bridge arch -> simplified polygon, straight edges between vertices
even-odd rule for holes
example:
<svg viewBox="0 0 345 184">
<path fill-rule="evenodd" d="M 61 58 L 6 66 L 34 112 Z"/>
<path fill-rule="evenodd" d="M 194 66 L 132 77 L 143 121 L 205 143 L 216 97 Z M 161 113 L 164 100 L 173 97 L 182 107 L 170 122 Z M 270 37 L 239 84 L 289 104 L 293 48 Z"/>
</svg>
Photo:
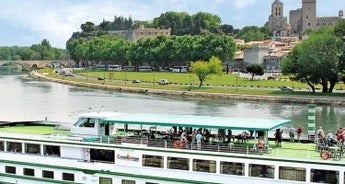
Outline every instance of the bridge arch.
<svg viewBox="0 0 345 184">
<path fill-rule="evenodd" d="M 19 65 L 27 71 L 38 70 L 36 69 L 47 67 L 45 66 L 53 65 L 54 63 L 55 67 L 57 64 L 64 67 L 71 65 L 72 64 L 68 61 L 64 61 L 48 60 L 35 60 L 33 61 L 0 61 L 0 66 L 5 65 L 9 63 L 13 63 L 14 64 Z"/>
</svg>

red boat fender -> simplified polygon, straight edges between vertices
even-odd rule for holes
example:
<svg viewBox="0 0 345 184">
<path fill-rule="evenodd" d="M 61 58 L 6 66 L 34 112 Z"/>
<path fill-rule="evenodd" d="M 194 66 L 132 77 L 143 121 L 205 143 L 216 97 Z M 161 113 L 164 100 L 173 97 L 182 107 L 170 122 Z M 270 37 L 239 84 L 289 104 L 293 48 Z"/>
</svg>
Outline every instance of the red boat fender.
<svg viewBox="0 0 345 184">
<path fill-rule="evenodd" d="M 330 153 L 330 152 L 326 150 L 322 150 L 320 153 L 320 157 L 324 160 L 328 160 L 329 159 L 331 154 Z"/>
<path fill-rule="evenodd" d="M 174 148 L 179 149 L 183 148 L 182 147 L 182 142 L 178 140 L 176 140 L 173 144 Z"/>
</svg>

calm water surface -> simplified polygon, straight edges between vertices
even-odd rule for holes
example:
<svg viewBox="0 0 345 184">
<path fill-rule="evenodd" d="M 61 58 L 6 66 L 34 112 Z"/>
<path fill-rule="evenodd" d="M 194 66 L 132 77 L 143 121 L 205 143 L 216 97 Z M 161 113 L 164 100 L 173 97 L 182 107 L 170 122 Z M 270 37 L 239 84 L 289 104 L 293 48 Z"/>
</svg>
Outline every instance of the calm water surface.
<svg viewBox="0 0 345 184">
<path fill-rule="evenodd" d="M 102 106 L 104 111 L 114 111 L 131 113 L 136 112 L 161 113 L 221 116 L 259 118 L 275 118 L 292 119 L 295 125 L 302 124 L 306 130 L 307 124 L 307 105 L 293 104 L 269 103 L 252 102 L 230 101 L 232 100 L 189 99 L 178 97 L 171 97 L 136 94 L 115 92 L 84 88 L 37 80 L 31 78 L 25 73 L 19 73 L 4 71 L 0 71 L 0 101 L 2 102 L 0 106 L 0 120 L 10 120 L 14 121 L 19 120 L 42 120 L 47 117 L 50 120 L 72 123 L 78 118 L 78 114 L 86 112 L 90 109 L 100 110 Z M 335 131 L 338 126 L 345 127 L 345 107 L 333 106 L 317 106 L 316 124 Z"/>
</svg>

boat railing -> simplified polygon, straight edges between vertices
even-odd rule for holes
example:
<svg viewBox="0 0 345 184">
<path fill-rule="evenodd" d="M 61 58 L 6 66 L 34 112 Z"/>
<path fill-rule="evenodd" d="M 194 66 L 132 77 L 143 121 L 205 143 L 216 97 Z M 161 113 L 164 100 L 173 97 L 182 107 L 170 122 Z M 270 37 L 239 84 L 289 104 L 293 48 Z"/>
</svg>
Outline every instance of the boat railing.
<svg viewBox="0 0 345 184">
<path fill-rule="evenodd" d="M 103 136 L 100 140 L 100 142 L 105 143 L 114 144 L 129 145 L 133 144 L 134 145 L 140 145 L 149 147 L 166 148 L 172 149 L 191 150 L 207 151 L 214 152 L 234 153 L 247 154 L 262 154 L 261 152 L 248 146 L 237 146 L 232 143 L 210 143 L 202 142 L 199 147 L 196 142 L 188 142 L 184 143 L 179 140 L 152 139 L 147 137 L 141 137 L 135 136 L 123 137 Z"/>
<path fill-rule="evenodd" d="M 99 140 L 101 143 L 118 144 L 137 144 L 148 145 L 148 138 L 144 137 L 130 136 L 116 136 L 118 137 L 110 136 L 103 136 L 99 138 L 100 139 L 89 141 L 90 142 L 95 142 Z"/>
<path fill-rule="evenodd" d="M 154 138 L 147 136 L 134 135 L 132 136 L 104 136 L 96 139 L 92 139 L 92 142 L 99 142 L 109 144 L 113 144 L 129 146 L 134 146 L 151 147 L 171 149 L 182 150 L 205 151 L 211 152 L 230 153 L 242 154 L 255 155 L 263 155 L 282 158 L 284 157 L 289 158 L 295 158 L 320 159 L 320 152 L 315 148 L 300 148 L 291 146 L 285 147 L 269 147 L 269 144 L 260 150 L 257 145 L 256 147 L 257 140 L 253 139 L 248 140 L 245 142 L 238 141 L 233 141 L 230 143 L 219 141 L 202 142 L 199 146 L 196 142 L 188 141 L 190 142 L 184 142 L 179 139 L 175 138 L 174 139 Z"/>
<path fill-rule="evenodd" d="M 251 147 L 246 146 L 242 147 L 233 145 L 235 144 L 229 143 L 210 143 L 204 142 L 200 144 L 200 146 L 195 142 L 182 143 L 180 144 L 181 141 L 177 140 L 149 140 L 149 142 L 148 146 L 153 147 L 159 147 L 175 149 L 192 150 L 206 151 L 215 152 L 236 153 L 245 154 L 259 154 L 261 153 Z"/>
</svg>

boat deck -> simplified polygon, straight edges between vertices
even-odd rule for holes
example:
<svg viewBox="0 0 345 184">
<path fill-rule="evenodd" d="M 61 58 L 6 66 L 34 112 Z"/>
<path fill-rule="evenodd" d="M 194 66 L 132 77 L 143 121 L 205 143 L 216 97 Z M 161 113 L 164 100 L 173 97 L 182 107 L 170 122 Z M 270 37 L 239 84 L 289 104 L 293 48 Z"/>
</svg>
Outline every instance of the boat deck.
<svg viewBox="0 0 345 184">
<path fill-rule="evenodd" d="M 244 141 L 234 139 L 231 143 L 219 142 L 215 141 L 211 142 L 202 142 L 201 146 L 199 149 L 196 143 L 184 143 L 179 147 L 175 147 L 174 142 L 180 139 L 169 140 L 171 139 L 142 137 L 138 136 L 105 136 L 97 138 L 93 137 L 81 137 L 69 136 L 69 130 L 65 130 L 57 129 L 56 126 L 38 125 L 25 126 L 21 125 L 17 125 L 15 126 L 6 126 L 0 127 L 0 132 L 2 132 L 2 136 L 4 136 L 8 133 L 24 138 L 41 138 L 55 140 L 59 139 L 60 140 L 88 142 L 112 144 L 117 145 L 127 145 L 125 146 L 134 145 L 132 146 L 139 145 L 150 147 L 186 150 L 195 150 L 212 152 L 231 153 L 261 155 L 270 157 L 289 158 L 297 158 L 306 159 L 321 160 L 320 155 L 321 151 L 315 143 L 301 142 L 291 142 L 283 141 L 280 148 L 276 146 L 273 140 L 269 140 L 268 145 L 266 145 L 264 150 L 258 150 L 255 146 L 257 142 L 257 139 L 247 139 Z M 329 151 L 331 160 L 335 160 L 343 162 L 342 158 L 343 156 L 343 150 L 332 148 L 324 148 Z"/>
<path fill-rule="evenodd" d="M 27 126 L 23 124 L 17 124 L 13 126 L 5 125 L 7 126 L 0 126 L 0 132 L 16 133 L 21 134 L 42 135 L 63 134 L 66 135 L 69 133 L 69 130 L 57 129 L 55 125 L 33 125 Z"/>
<path fill-rule="evenodd" d="M 269 141 L 269 145 L 263 150 L 258 150 L 255 146 L 258 140 L 254 139 L 249 139 L 245 142 L 239 142 L 235 141 L 232 143 L 226 143 L 212 142 L 202 143 L 200 151 L 222 152 L 225 153 L 234 153 L 245 154 L 260 155 L 283 158 L 294 158 L 315 159 L 320 160 L 320 150 L 314 143 L 288 142 L 283 141 L 281 144 L 281 147 L 277 147 L 273 141 Z M 149 147 L 155 147 L 175 149 L 174 144 L 175 140 L 151 139 L 144 138 L 122 137 L 115 138 L 112 142 L 113 137 L 109 138 L 105 137 L 100 141 L 103 142 L 117 144 L 143 144 Z M 187 150 L 198 150 L 197 143 L 188 143 L 182 145 L 180 149 Z M 338 158 L 333 160 L 339 160 Z"/>
</svg>

